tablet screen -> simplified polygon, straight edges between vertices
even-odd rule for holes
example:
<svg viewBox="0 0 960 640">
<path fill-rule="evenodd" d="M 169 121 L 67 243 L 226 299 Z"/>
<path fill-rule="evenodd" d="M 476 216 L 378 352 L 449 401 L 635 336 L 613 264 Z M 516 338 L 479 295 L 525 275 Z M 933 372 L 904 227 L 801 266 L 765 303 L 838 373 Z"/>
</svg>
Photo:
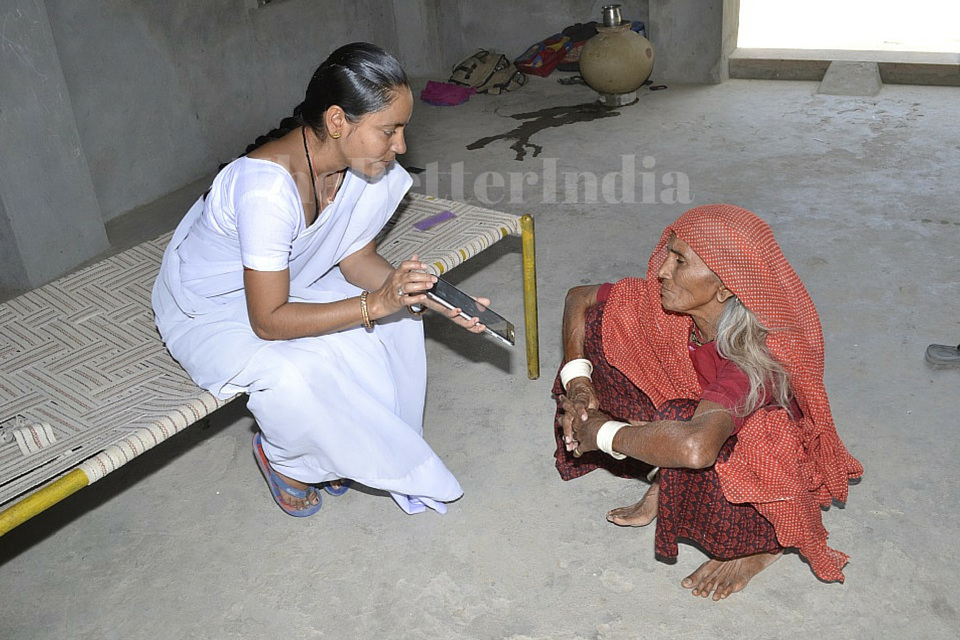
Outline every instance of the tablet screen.
<svg viewBox="0 0 960 640">
<path fill-rule="evenodd" d="M 480 304 L 470 296 L 439 277 L 433 288 L 427 291 L 427 295 L 438 302 L 449 308 L 460 308 L 462 316 L 468 318 L 477 317 L 486 328 L 486 332 L 512 346 L 515 345 L 515 330 L 514 325 L 491 309 Z"/>
</svg>

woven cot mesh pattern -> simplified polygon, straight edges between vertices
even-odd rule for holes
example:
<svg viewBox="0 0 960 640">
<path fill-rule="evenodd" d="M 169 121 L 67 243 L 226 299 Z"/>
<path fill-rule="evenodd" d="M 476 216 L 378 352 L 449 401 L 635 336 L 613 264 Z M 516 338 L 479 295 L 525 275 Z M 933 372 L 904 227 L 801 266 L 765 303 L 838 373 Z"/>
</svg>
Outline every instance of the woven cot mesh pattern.
<svg viewBox="0 0 960 640">
<path fill-rule="evenodd" d="M 32 423 L 45 422 L 52 426 L 57 442 L 25 457 L 14 442 L 0 444 L 0 503 L 6 502 L 90 458 L 92 482 L 224 404 L 209 393 L 194 386 L 164 348 L 154 325 L 149 294 L 170 234 L 164 235 L 0 305 L 0 418 L 7 424 L 18 415 Z"/>
<path fill-rule="evenodd" d="M 11 436 L 0 441 L 0 505 L 5 506 L 74 467 L 81 467 L 93 482 L 226 404 L 193 384 L 163 346 L 153 321 L 150 294 L 170 232 L 0 305 L 0 425 L 14 425 L 17 415 L 32 423 L 50 423 L 57 442 L 25 457 Z M 395 264 L 417 252 L 438 276 L 490 246 L 508 233 L 520 234 L 518 217 L 469 205 L 411 194 L 377 240 L 385 257 Z M 458 217 L 425 231 L 416 230 L 412 224 L 448 209 Z"/>
<path fill-rule="evenodd" d="M 379 253 L 395 266 L 416 252 L 434 275 L 441 275 L 479 253 L 509 234 L 521 235 L 520 218 L 514 215 L 486 209 L 472 205 L 415 194 L 410 194 L 396 214 L 383 229 L 377 239 Z M 449 210 L 457 216 L 425 231 L 417 230 L 412 224 Z"/>
</svg>

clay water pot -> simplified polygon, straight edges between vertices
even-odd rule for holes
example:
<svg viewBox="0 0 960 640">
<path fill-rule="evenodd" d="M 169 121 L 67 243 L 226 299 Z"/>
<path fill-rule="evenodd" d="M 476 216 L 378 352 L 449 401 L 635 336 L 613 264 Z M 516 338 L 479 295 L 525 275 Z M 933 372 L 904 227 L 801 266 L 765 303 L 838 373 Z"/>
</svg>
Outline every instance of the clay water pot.
<svg viewBox="0 0 960 640">
<path fill-rule="evenodd" d="M 646 38 L 631 30 L 630 23 L 626 22 L 617 26 L 597 26 L 598 33 L 584 44 L 579 59 L 580 72 L 585 82 L 593 89 L 601 94 L 613 95 L 630 94 L 639 89 L 651 74 L 654 61 L 654 53 L 652 45 Z"/>
</svg>

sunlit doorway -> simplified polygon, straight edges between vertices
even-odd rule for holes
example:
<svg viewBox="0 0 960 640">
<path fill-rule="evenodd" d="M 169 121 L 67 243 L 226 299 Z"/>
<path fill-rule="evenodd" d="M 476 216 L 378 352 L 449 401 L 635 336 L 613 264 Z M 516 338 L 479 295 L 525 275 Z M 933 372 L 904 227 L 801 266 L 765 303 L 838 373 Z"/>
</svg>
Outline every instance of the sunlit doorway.
<svg viewBox="0 0 960 640">
<path fill-rule="evenodd" d="M 901 51 L 960 53 L 960 0 L 741 0 L 738 48 L 815 49 Z"/>
</svg>

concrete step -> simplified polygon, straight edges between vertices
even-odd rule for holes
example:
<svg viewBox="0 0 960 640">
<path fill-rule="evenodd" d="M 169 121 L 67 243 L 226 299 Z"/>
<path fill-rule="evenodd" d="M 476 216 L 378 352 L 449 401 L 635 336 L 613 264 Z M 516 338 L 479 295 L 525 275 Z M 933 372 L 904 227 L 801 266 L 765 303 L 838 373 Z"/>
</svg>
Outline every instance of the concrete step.
<svg viewBox="0 0 960 640">
<path fill-rule="evenodd" d="M 777 49 L 737 49 L 731 56 L 729 62 L 729 73 L 731 78 L 747 79 L 822 80 L 832 61 L 874 62 L 878 64 L 882 82 L 886 84 L 905 84 L 951 86 L 960 86 L 960 53 L 933 53 L 886 51 L 818 50 Z"/>
</svg>

